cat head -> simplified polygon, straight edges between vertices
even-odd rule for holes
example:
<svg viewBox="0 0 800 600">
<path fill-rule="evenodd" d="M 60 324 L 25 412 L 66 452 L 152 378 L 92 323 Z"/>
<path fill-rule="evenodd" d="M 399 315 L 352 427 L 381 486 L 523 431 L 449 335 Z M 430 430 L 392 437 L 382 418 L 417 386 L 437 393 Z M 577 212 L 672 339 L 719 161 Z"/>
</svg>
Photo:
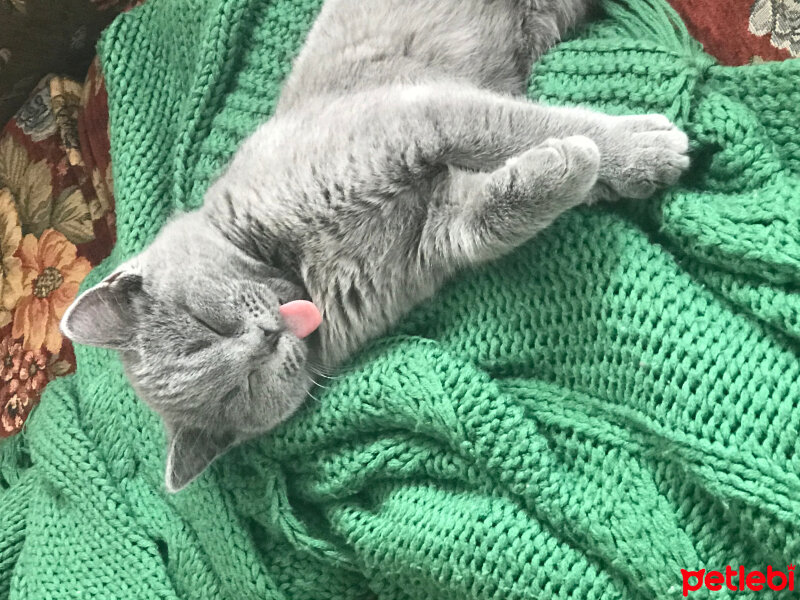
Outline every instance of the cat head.
<svg viewBox="0 0 800 600">
<path fill-rule="evenodd" d="M 147 249 L 92 288 L 81 294 L 66 312 L 60 324 L 64 335 L 77 343 L 119 350 L 127 374 L 139 397 L 163 418 L 168 440 L 166 484 L 169 491 L 177 491 L 194 479 L 217 457 L 237 443 L 269 430 L 291 415 L 305 400 L 312 381 L 306 365 L 310 350 L 308 336 L 320 325 L 321 316 L 312 303 L 303 300 L 304 290 L 272 269 L 245 255 L 193 213 L 170 222 Z"/>
</svg>

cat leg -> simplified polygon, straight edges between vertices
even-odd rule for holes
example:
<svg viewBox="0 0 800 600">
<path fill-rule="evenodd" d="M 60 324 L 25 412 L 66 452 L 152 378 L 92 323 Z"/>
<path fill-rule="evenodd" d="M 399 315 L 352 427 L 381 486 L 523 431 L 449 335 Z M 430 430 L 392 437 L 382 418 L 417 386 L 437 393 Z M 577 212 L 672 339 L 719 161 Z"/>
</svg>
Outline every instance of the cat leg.
<svg viewBox="0 0 800 600">
<path fill-rule="evenodd" d="M 566 210 L 587 201 L 597 179 L 600 163 L 599 149 L 592 140 L 582 135 L 563 139 L 550 139 L 507 161 L 505 165 L 491 172 L 471 172 L 452 166 L 437 188 L 432 199 L 421 241 L 421 256 L 444 264 L 448 272 L 465 264 L 484 262 L 498 257 L 523 243 L 550 224 Z"/>
<path fill-rule="evenodd" d="M 394 153 L 406 161 L 404 172 L 424 175 L 444 166 L 454 166 L 474 170 L 492 170 L 509 158 L 548 139 L 582 135 L 593 140 L 600 151 L 600 165 L 597 184 L 591 195 L 592 200 L 623 197 L 646 198 L 661 188 L 675 183 L 688 165 L 688 137 L 662 115 L 612 116 L 581 108 L 549 107 L 482 90 L 453 85 L 420 87 L 400 98 L 400 107 L 393 113 L 394 129 L 403 134 L 396 137 L 399 152 Z"/>
</svg>

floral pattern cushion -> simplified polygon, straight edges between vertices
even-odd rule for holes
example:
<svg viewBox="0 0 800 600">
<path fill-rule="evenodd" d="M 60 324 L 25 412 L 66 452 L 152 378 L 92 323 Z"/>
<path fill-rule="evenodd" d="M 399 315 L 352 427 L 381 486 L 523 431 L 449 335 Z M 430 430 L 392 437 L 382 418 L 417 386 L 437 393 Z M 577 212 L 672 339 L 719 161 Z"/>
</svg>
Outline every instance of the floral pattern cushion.
<svg viewBox="0 0 800 600">
<path fill-rule="evenodd" d="M 757 0 L 752 8 L 749 21 L 749 31 L 758 36 L 769 35 L 771 45 L 779 49 L 784 49 L 793 57 L 800 57 L 800 0 Z"/>
<path fill-rule="evenodd" d="M 681 15 L 692 35 L 703 43 L 705 51 L 718 59 L 722 65 L 742 65 L 767 61 L 784 60 L 800 54 L 800 0 L 677 0 L 668 0 Z"/>
<path fill-rule="evenodd" d="M 83 84 L 68 77 L 50 75 L 41 80 L 21 109 L 0 133 L 0 438 L 19 432 L 50 379 L 74 371 L 75 359 L 70 342 L 62 338 L 57 324 L 76 294 L 80 283 L 90 269 L 109 254 L 115 241 L 113 185 L 109 152 L 107 97 L 99 64 L 95 59 Z M 799 53 L 800 27 L 798 0 L 711 1 L 669 0 L 707 51 L 724 64 L 745 64 L 767 60 L 782 60 Z M 4 3 L 23 8 L 33 0 L 0 0 L 0 20 Z M 115 0 L 93 1 L 99 8 L 129 4 Z M 0 47 L 0 76 L 5 55 Z"/>
<path fill-rule="evenodd" d="M 71 344 L 59 332 L 59 320 L 77 294 L 80 283 L 92 267 L 109 254 L 114 242 L 114 218 L 108 135 L 108 115 L 104 85 L 97 63 L 93 63 L 84 85 L 66 77 L 48 76 L 39 83 L 30 98 L 5 127 L 0 136 L 0 350 L 0 437 L 19 432 L 49 379 L 74 371 L 75 365 Z"/>
</svg>

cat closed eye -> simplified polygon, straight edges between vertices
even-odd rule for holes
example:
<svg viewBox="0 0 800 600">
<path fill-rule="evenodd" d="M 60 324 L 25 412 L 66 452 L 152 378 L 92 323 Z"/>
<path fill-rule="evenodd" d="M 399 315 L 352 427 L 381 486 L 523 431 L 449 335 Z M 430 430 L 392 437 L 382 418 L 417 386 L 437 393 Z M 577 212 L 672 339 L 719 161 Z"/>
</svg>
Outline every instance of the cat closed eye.
<svg viewBox="0 0 800 600">
<path fill-rule="evenodd" d="M 240 324 L 236 323 L 227 323 L 212 319 L 208 317 L 199 315 L 193 312 L 187 310 L 187 313 L 200 325 L 221 337 L 239 337 L 242 333 L 242 328 Z"/>
</svg>

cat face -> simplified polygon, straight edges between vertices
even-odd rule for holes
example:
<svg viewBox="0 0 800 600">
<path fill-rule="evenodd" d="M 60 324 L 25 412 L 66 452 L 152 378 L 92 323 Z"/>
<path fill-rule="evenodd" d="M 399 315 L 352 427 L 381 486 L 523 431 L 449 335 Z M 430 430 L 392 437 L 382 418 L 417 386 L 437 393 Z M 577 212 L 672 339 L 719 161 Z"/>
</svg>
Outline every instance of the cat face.
<svg viewBox="0 0 800 600">
<path fill-rule="evenodd" d="M 185 223 L 180 227 L 169 226 L 144 253 L 124 265 L 95 287 L 83 293 L 65 313 L 61 326 L 64 334 L 75 342 L 119 350 L 127 374 L 140 398 L 163 417 L 168 437 L 166 484 L 170 492 L 183 488 L 218 456 L 237 443 L 271 429 L 294 412 L 306 398 L 312 380 L 306 368 L 309 351 L 307 336 L 319 325 L 320 315 L 312 303 L 298 299 L 303 291 L 282 278 L 258 278 L 257 269 L 251 268 L 221 240 L 195 236 L 187 246 Z"/>
</svg>

